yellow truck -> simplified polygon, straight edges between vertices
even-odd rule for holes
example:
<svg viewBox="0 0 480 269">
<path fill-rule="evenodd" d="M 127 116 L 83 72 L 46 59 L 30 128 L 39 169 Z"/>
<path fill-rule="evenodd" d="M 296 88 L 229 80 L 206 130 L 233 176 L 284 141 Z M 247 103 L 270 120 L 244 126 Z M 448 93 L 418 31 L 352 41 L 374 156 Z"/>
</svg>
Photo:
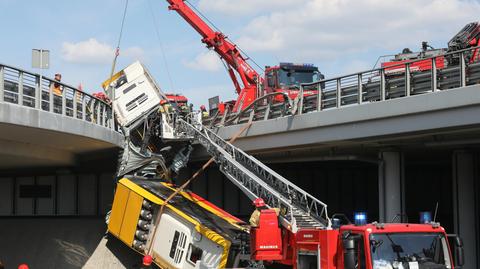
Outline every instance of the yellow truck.
<svg viewBox="0 0 480 269">
<path fill-rule="evenodd" d="M 176 190 L 171 184 L 140 178 L 131 177 L 118 180 L 111 212 L 108 222 L 108 232 L 122 241 L 128 246 L 143 255 L 149 255 L 153 258 L 153 262 L 162 268 L 167 269 L 173 268 L 198 269 L 236 267 L 241 254 L 240 237 L 248 233 L 245 223 L 190 191 L 181 191 L 163 207 L 164 209 L 160 216 L 160 208 L 165 204 L 165 200 Z"/>
</svg>

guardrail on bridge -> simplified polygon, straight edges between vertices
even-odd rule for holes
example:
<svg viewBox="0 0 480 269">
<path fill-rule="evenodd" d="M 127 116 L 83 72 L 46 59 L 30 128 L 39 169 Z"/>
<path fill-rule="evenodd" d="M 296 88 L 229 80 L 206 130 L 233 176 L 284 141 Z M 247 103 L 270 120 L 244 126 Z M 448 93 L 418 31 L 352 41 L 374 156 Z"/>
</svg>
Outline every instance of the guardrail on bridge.
<svg viewBox="0 0 480 269">
<path fill-rule="evenodd" d="M 466 49 L 426 58 L 405 61 L 375 69 L 299 85 L 295 88 L 299 91 L 298 97 L 303 97 L 291 100 L 284 94 L 285 103 L 277 102 L 274 94 L 266 95 L 259 98 L 255 102 L 239 113 L 216 114 L 204 120 L 204 124 L 211 127 L 232 125 L 244 123 L 250 121 L 261 121 L 291 115 L 308 113 L 373 102 L 382 102 L 390 99 L 403 98 L 421 94 L 428 94 L 433 92 L 463 87 L 480 83 L 480 59 L 478 51 L 480 46 Z"/>
<path fill-rule="evenodd" d="M 114 128 L 114 124 L 111 106 L 102 100 L 71 86 L 40 75 L 11 66 L 0 64 L 0 103 L 10 103 L 27 107 L 34 109 L 62 115 L 109 128 Z M 53 92 L 53 87 L 54 83 L 57 88 L 57 92 Z"/>
</svg>

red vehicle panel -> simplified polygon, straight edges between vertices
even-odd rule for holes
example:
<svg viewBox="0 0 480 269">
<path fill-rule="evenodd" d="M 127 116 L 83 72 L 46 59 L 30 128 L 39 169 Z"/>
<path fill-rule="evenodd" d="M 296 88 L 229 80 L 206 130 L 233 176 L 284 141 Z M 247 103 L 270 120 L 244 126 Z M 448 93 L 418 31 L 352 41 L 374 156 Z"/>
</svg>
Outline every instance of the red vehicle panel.
<svg viewBox="0 0 480 269">
<path fill-rule="evenodd" d="M 405 72 L 406 64 L 407 63 L 411 62 L 409 66 L 410 68 L 410 72 L 414 72 L 430 70 L 432 69 L 432 60 L 430 59 L 420 61 L 412 62 L 411 60 L 397 61 L 388 62 L 382 63 L 382 67 L 385 68 L 385 74 L 392 74 L 403 73 Z M 440 57 L 435 58 L 435 61 L 437 69 L 441 69 L 445 68 L 445 58 L 442 56 L 438 56 Z"/>
</svg>

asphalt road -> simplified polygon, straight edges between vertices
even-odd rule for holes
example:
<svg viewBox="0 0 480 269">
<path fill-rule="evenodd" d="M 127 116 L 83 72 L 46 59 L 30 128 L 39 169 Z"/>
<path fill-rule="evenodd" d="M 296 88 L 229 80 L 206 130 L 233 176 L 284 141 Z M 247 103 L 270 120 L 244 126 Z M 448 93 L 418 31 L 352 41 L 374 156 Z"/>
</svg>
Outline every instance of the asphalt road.
<svg viewBox="0 0 480 269">
<path fill-rule="evenodd" d="M 7 269 L 15 268 L 22 263 L 26 263 L 31 269 L 42 268 L 60 268 L 64 269 L 83 268 L 140 268 L 142 257 L 136 253 L 112 236 L 105 237 L 106 226 L 102 218 L 0 218 L 0 259 Z"/>
</svg>

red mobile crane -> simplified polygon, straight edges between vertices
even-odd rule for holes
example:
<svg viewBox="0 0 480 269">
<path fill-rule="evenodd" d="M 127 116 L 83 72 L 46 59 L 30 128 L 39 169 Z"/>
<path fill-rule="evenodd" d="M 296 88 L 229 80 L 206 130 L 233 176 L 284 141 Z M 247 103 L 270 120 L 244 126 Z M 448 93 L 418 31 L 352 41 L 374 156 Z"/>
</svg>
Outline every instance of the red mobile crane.
<svg viewBox="0 0 480 269">
<path fill-rule="evenodd" d="M 213 29 L 197 15 L 191 7 L 182 0 L 166 0 L 170 4 L 169 9 L 175 11 L 189 23 L 202 37 L 202 42 L 206 44 L 207 48 L 214 50 L 226 64 L 231 79 L 239 96 L 234 104 L 233 110 L 234 112 L 242 110 L 264 94 L 280 92 L 292 99 L 298 95 L 300 83 L 305 83 L 312 82 L 321 75 L 316 67 L 310 64 L 281 63 L 277 66 L 266 68 L 266 79 L 259 75 L 251 65 L 247 62 L 248 58 L 242 55 L 241 51 L 222 33 Z M 275 100 L 279 101 L 283 101 L 283 96 L 277 96 Z M 304 92 L 304 95 L 314 94 L 314 91 Z M 241 84 L 239 82 L 236 75 L 240 76 Z"/>
</svg>

